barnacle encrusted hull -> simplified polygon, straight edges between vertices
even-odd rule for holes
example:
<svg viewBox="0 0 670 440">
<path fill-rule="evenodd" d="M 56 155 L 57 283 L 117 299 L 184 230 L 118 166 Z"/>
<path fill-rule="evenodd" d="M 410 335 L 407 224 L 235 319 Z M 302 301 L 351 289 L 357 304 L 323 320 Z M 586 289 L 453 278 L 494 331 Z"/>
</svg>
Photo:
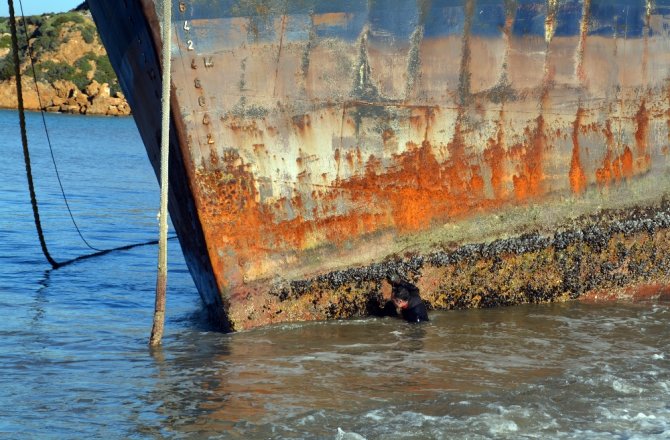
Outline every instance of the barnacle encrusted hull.
<svg viewBox="0 0 670 440">
<path fill-rule="evenodd" d="M 668 215 L 670 111 L 668 8 L 661 1 L 537 1 L 355 0 L 322 2 L 313 0 L 174 1 L 172 56 L 172 115 L 170 213 L 191 272 L 206 304 L 224 328 L 241 329 L 282 321 L 339 318 L 375 314 L 380 279 L 394 272 L 414 280 L 434 308 L 480 307 L 573 298 L 587 294 L 634 295 L 636 287 L 659 293 L 667 282 Z M 158 168 L 160 113 L 160 14 L 152 0 L 131 0 L 118 7 L 91 0 L 90 6 L 153 163 Z"/>
</svg>

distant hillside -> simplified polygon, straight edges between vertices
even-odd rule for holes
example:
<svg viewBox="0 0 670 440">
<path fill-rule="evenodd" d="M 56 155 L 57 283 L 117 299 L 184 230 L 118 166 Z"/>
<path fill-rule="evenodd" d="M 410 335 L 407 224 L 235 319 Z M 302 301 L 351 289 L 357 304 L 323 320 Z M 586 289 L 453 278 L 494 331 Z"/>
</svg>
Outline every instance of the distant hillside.
<svg viewBox="0 0 670 440">
<path fill-rule="evenodd" d="M 118 82 L 89 12 L 80 6 L 77 11 L 26 17 L 27 40 L 22 20 L 17 16 L 19 31 L 19 46 L 25 109 L 39 110 L 40 106 L 29 58 L 29 47 L 33 57 L 41 100 L 41 108 L 48 111 L 88 114 L 127 115 L 130 109 L 118 86 Z M 0 19 L 0 108 L 17 108 L 15 75 L 11 51 L 11 38 L 8 18 L 4 17 Z"/>
</svg>

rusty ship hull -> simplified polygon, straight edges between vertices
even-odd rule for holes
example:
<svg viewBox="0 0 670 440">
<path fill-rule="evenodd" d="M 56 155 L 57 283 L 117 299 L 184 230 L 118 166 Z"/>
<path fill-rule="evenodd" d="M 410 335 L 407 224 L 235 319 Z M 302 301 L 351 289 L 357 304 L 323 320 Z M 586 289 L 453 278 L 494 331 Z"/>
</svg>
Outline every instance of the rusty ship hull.
<svg viewBox="0 0 670 440">
<path fill-rule="evenodd" d="M 265 0 L 173 1 L 171 158 L 169 211 L 188 265 L 205 304 L 223 329 L 238 330 L 285 321 L 335 319 L 374 314 L 380 302 L 379 281 L 392 273 L 415 281 L 433 308 L 485 307 L 576 298 L 663 296 L 667 294 L 670 214 L 668 169 L 670 137 L 670 1 L 410 0 Z M 161 12 L 152 0 L 130 0 L 114 3 L 89 0 L 90 7 L 155 169 L 159 166 Z"/>
</svg>

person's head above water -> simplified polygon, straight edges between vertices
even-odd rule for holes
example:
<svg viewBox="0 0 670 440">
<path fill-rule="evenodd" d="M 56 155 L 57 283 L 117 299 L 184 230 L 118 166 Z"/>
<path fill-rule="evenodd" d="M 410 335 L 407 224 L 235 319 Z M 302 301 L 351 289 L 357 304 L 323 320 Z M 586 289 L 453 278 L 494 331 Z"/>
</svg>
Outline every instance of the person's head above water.
<svg viewBox="0 0 670 440">
<path fill-rule="evenodd" d="M 403 309 L 407 308 L 412 295 L 408 289 L 400 287 L 401 288 L 393 289 L 392 295 L 392 299 L 397 308 Z"/>
<path fill-rule="evenodd" d="M 392 275 L 382 280 L 381 288 L 382 294 L 384 298 L 392 300 L 396 307 L 402 309 L 407 308 L 410 300 L 413 296 L 418 296 L 418 289 L 412 284 L 405 281 L 394 275 Z"/>
<path fill-rule="evenodd" d="M 395 307 L 394 316 L 398 316 L 398 314 L 404 319 L 409 322 L 420 322 L 429 320 L 426 307 L 420 296 L 419 288 L 412 283 L 396 277 L 389 276 L 381 280 L 381 291 L 383 299 L 386 301 L 388 306 L 391 301 Z"/>
</svg>

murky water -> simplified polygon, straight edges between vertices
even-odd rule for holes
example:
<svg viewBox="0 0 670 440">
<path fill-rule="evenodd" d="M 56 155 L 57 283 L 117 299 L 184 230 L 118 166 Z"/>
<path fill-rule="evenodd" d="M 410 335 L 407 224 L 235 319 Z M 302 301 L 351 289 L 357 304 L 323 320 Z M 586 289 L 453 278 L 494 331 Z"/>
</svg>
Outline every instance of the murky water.
<svg viewBox="0 0 670 440">
<path fill-rule="evenodd" d="M 417 327 L 390 318 L 321 323 L 291 324 L 226 335 L 208 331 L 194 287 L 174 241 L 170 242 L 167 323 L 163 348 L 151 354 L 147 347 L 153 304 L 157 248 L 140 247 L 50 270 L 42 257 L 33 224 L 15 112 L 0 112 L 0 136 L 2 147 L 0 209 L 0 438 L 98 438 L 351 439 L 554 438 L 625 439 L 670 438 L 670 303 L 566 304 L 469 311 L 431 312 L 432 322 Z M 82 233 L 94 246 L 106 248 L 155 238 L 159 193 L 132 120 L 48 115 L 48 123 L 63 182 Z M 62 204 L 37 115 L 30 115 L 31 155 L 45 231 L 52 255 L 60 261 L 90 252 L 81 244 Z"/>
</svg>

